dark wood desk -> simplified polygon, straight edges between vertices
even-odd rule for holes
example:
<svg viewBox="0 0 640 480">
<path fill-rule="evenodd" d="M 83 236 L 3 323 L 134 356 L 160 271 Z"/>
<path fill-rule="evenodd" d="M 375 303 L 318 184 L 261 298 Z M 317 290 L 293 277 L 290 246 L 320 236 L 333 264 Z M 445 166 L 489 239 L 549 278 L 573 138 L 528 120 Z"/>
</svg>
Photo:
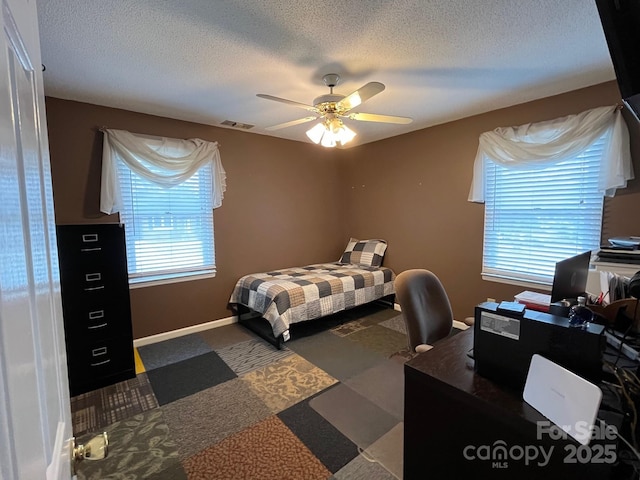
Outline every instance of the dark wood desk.
<svg viewBox="0 0 640 480">
<path fill-rule="evenodd" d="M 585 462 L 586 454 L 595 459 L 601 447 L 616 442 L 611 440 L 593 441 L 581 451 L 582 457 L 573 464 L 564 463 L 580 446 L 572 439 L 552 440 L 548 434 L 538 435 L 537 421 L 547 421 L 544 417 L 522 400 L 522 393 L 498 384 L 475 373 L 472 360 L 467 355 L 473 345 L 473 330 L 469 329 L 439 343 L 435 348 L 405 363 L 404 466 L 404 480 L 421 479 L 467 478 L 570 479 L 611 479 L 611 464 L 605 463 Z M 538 456 L 533 459 L 517 458 L 521 452 L 533 457 L 535 448 Z M 548 454 L 549 461 L 545 462 L 540 447 Z"/>
</svg>

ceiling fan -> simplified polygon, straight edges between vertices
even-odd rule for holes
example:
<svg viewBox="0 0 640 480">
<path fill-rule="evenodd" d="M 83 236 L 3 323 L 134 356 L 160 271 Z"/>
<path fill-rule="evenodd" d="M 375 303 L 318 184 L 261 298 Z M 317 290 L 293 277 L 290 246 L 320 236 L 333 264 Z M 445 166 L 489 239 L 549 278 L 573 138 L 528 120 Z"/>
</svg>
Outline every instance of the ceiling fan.
<svg viewBox="0 0 640 480">
<path fill-rule="evenodd" d="M 400 124 L 407 124 L 412 122 L 412 118 L 396 116 L 354 112 L 351 110 L 385 89 L 385 85 L 378 82 L 369 82 L 357 90 L 346 96 L 333 93 L 333 89 L 340 81 L 340 76 L 336 74 L 328 74 L 323 76 L 323 81 L 330 89 L 330 93 L 314 98 L 313 105 L 309 105 L 265 94 L 257 94 L 258 97 L 283 103 L 301 108 L 313 113 L 314 115 L 268 127 L 265 129 L 272 131 L 309 122 L 318 119 L 323 121 L 306 132 L 308 137 L 315 143 L 328 147 L 334 147 L 338 143 L 343 145 L 353 139 L 356 134 L 343 123 L 342 118 L 361 121 Z"/>
</svg>

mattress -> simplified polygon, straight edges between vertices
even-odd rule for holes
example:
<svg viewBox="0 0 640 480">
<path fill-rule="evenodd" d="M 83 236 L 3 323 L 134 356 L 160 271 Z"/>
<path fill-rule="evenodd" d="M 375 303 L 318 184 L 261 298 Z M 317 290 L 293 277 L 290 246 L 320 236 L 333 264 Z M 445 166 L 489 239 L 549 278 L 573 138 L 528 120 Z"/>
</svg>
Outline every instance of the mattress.
<svg viewBox="0 0 640 480">
<path fill-rule="evenodd" d="M 290 268 L 270 272 L 247 275 L 238 280 L 230 299 L 230 303 L 243 305 L 257 312 L 270 323 L 275 337 L 287 332 L 291 324 L 318 318 L 370 302 L 394 293 L 393 285 L 395 274 L 391 269 L 384 267 L 368 267 L 351 264 L 329 263 Z"/>
</svg>

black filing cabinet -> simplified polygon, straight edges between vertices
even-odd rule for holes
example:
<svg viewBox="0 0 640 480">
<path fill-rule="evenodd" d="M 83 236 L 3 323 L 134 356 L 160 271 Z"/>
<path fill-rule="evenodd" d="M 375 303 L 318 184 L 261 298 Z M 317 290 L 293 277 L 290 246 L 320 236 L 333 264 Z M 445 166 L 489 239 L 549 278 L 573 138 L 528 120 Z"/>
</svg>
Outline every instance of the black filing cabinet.
<svg viewBox="0 0 640 480">
<path fill-rule="evenodd" d="M 65 334 L 70 391 L 73 396 L 135 377 L 135 371 L 124 226 L 117 224 L 86 224 L 82 225 L 58 225 L 57 230 Z"/>
</svg>

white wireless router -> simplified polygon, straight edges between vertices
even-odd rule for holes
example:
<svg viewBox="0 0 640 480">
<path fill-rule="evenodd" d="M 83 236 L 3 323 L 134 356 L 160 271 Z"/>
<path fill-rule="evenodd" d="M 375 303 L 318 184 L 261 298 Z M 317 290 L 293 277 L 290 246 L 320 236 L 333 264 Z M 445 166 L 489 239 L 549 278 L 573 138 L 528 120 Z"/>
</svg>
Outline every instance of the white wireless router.
<svg viewBox="0 0 640 480">
<path fill-rule="evenodd" d="M 524 400 L 573 438 L 582 444 L 587 445 L 591 438 L 591 429 L 595 421 L 602 397 L 602 392 L 599 387 L 557 364 L 535 353 L 532 358 L 523 395 Z"/>
</svg>

